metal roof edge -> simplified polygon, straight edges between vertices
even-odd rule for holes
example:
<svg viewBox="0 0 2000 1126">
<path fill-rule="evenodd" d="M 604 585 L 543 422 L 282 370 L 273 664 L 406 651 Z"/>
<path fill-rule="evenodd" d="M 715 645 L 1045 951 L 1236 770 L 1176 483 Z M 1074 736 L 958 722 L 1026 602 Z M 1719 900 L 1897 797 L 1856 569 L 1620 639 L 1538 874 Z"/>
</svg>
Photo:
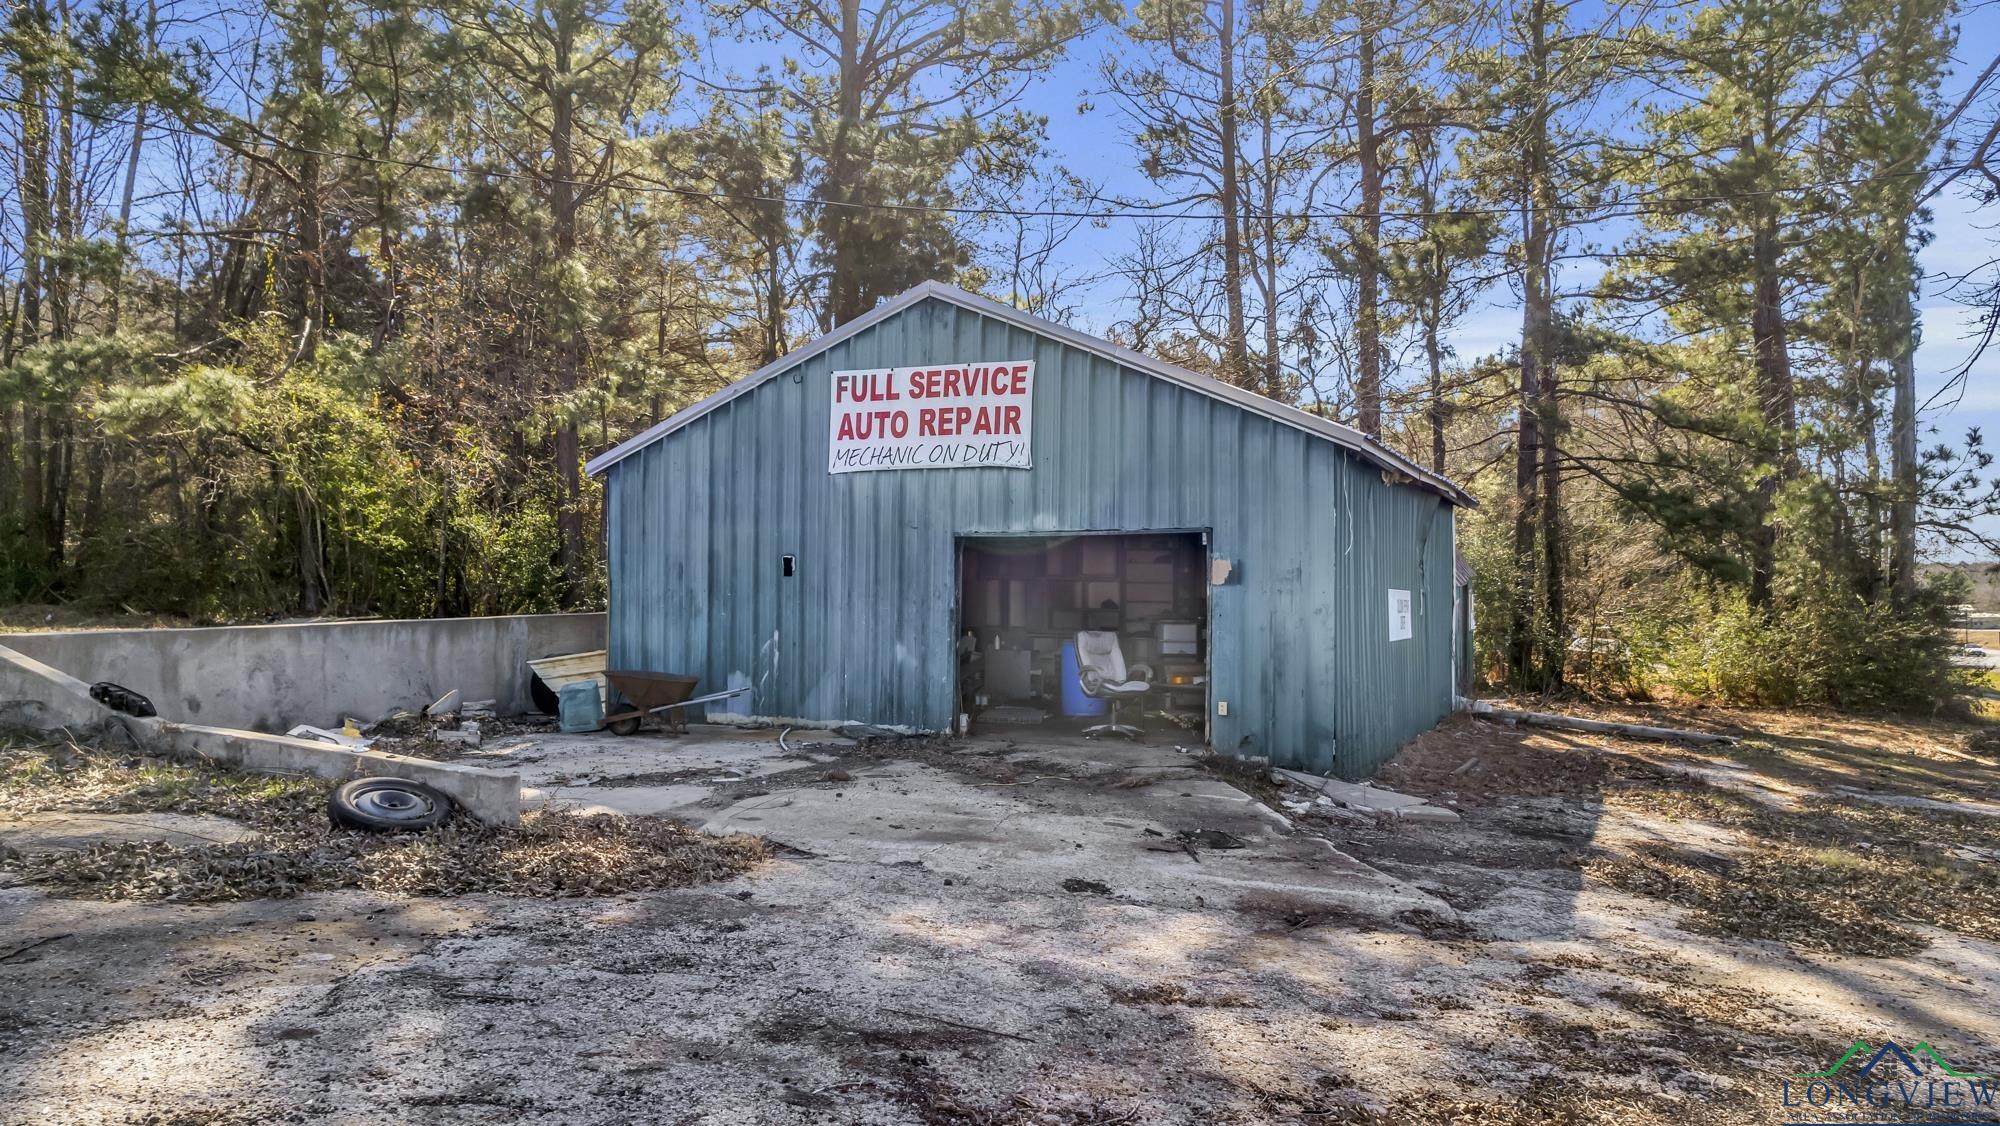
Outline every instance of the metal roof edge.
<svg viewBox="0 0 2000 1126">
<path fill-rule="evenodd" d="M 938 297 L 970 311 L 1010 321 L 1064 343 L 1247 410 L 1338 444 L 1369 459 L 1383 468 L 1412 478 L 1464 507 L 1477 507 L 1477 502 L 1453 482 L 1422 467 L 1353 428 L 1189 369 L 1133 350 L 968 291 L 933 282 L 925 284 L 939 286 Z"/>
<path fill-rule="evenodd" d="M 781 373 L 926 298 L 934 297 L 978 314 L 999 319 L 1268 418 L 1347 448 L 1386 470 L 1407 477 L 1463 507 L 1477 507 L 1477 502 L 1457 484 L 1424 468 L 1355 429 L 1186 368 L 1135 351 L 994 300 L 940 282 L 926 281 L 692 406 L 687 408 L 588 462 L 585 470 L 594 476 L 641 449 Z"/>
</svg>

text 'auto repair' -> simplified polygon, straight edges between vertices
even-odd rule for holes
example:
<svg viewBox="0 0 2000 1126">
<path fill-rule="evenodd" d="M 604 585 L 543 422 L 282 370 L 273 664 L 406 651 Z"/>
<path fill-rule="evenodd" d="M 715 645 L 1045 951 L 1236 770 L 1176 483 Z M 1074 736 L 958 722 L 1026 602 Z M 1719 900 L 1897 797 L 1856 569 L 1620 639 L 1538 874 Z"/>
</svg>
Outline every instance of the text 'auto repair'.
<svg viewBox="0 0 2000 1126">
<path fill-rule="evenodd" d="M 1031 365 L 1025 363 L 836 373 L 834 381 L 834 406 L 898 403 L 915 400 L 962 399 L 972 396 L 989 399 L 1024 396 L 1031 392 Z M 947 437 L 957 435 L 1006 436 L 1022 434 L 1022 411 L 1019 405 L 989 401 L 978 405 L 918 406 L 914 409 L 844 410 L 837 423 L 837 438 L 845 440 L 908 436 L 913 424 L 918 437 Z"/>
</svg>

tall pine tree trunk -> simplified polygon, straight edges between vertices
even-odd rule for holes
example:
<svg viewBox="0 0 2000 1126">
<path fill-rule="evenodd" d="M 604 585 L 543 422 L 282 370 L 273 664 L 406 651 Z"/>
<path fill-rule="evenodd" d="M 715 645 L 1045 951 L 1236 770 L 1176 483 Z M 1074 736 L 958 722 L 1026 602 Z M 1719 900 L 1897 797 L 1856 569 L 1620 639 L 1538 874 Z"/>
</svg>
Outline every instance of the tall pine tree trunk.
<svg viewBox="0 0 2000 1126">
<path fill-rule="evenodd" d="M 20 281 L 16 288 L 16 310 L 10 329 L 9 359 L 34 347 L 40 341 L 42 328 L 43 271 L 42 256 L 35 248 L 43 245 L 47 234 L 47 199 L 48 141 L 47 119 L 42 104 L 48 94 L 43 70 L 17 52 L 12 58 L 15 82 L 21 98 L 17 188 L 24 245 Z M 38 405 L 30 399 L 20 402 L 21 432 L 18 464 L 11 458 L 5 468 L 18 484 L 22 535 L 32 553 L 41 499 L 39 460 Z M 21 4 L 10 12 L 11 31 L 26 39 L 45 32 L 45 11 L 35 4 Z M 12 429 L 10 406 L 8 428 Z"/>
<path fill-rule="evenodd" d="M 1768 609 L 1772 605 L 1777 541 L 1776 499 L 1783 484 L 1797 476 L 1795 403 L 1783 307 L 1775 205 L 1767 198 L 1760 203 L 1753 232 L 1754 300 L 1751 329 L 1759 404 L 1772 461 L 1756 488 L 1756 527 L 1753 531 L 1749 601 L 1755 609 Z"/>
<path fill-rule="evenodd" d="M 1441 475 L 1445 474 L 1447 450 L 1446 438 L 1447 408 L 1444 399 L 1444 383 L 1442 369 L 1442 348 L 1440 336 L 1441 311 L 1438 307 L 1439 303 L 1434 296 L 1427 301 L 1423 322 L 1424 347 L 1428 372 L 1428 419 L 1431 436 L 1431 469 Z"/>
<path fill-rule="evenodd" d="M 1244 295 L 1245 278 L 1242 227 L 1238 124 L 1239 118 L 1239 93 L 1235 85 L 1236 13 L 1235 0 L 1221 0 L 1219 7 L 1218 38 L 1220 85 L 1219 130 L 1221 195 L 1220 208 L 1223 231 L 1223 283 L 1226 308 L 1225 375 L 1231 383 L 1244 387 L 1252 382 L 1247 360 L 1247 334 Z"/>
<path fill-rule="evenodd" d="M 1543 347 L 1538 364 L 1541 459 L 1540 534 L 1543 553 L 1543 624 L 1540 632 L 1544 642 L 1543 686 L 1546 691 L 1561 688 L 1565 682 L 1568 632 L 1565 581 L 1566 545 L 1561 493 L 1560 441 L 1561 437 L 1560 375 L 1550 358 L 1550 350 Z M 1546 296 L 1550 288 L 1548 276 L 1543 272 L 1542 291 Z"/>
<path fill-rule="evenodd" d="M 854 209 L 844 205 L 857 202 L 857 164 L 851 147 L 858 141 L 864 78 L 861 54 L 861 8 L 859 0 L 840 0 L 841 16 L 837 105 L 839 118 L 829 154 L 822 226 L 830 243 L 832 263 L 825 328 L 837 327 L 867 312 L 862 298 L 862 242 L 866 236 L 866 225 L 857 225 Z"/>
<path fill-rule="evenodd" d="M 1367 435 L 1379 437 L 1382 431 L 1382 395 L 1380 303 L 1381 267 L 1379 257 L 1381 211 L 1383 188 L 1375 90 L 1376 32 L 1365 6 L 1358 39 L 1359 59 L 1355 105 L 1357 140 L 1357 165 L 1361 194 L 1361 212 L 1355 247 L 1358 292 L 1356 318 L 1357 377 L 1356 402 L 1358 427 Z"/>
<path fill-rule="evenodd" d="M 303 284 L 303 317 L 297 353 L 303 361 L 313 360 L 321 342 L 327 315 L 327 276 L 325 252 L 324 203 L 321 192 L 322 156 L 325 143 L 323 99 L 326 91 L 324 57 L 329 14 L 324 0 L 312 0 L 306 10 L 307 19 L 301 54 L 300 81 L 304 111 L 302 115 L 297 213 Z"/>
<path fill-rule="evenodd" d="M 1261 116 L 1264 160 L 1262 175 L 1261 226 L 1263 255 L 1261 264 L 1262 276 L 1264 348 L 1263 369 L 1263 394 L 1275 400 L 1284 401 L 1286 397 L 1281 358 L 1281 328 L 1279 318 L 1279 274 L 1277 168 L 1270 156 L 1274 146 L 1272 117 L 1266 113 Z"/>
<path fill-rule="evenodd" d="M 1541 420 L 1546 407 L 1541 385 L 1553 304 L 1545 268 L 1551 241 L 1547 88 L 1546 3 L 1536 0 L 1528 17 L 1528 62 L 1536 98 L 1527 116 L 1528 128 L 1522 142 L 1522 184 L 1523 314 L 1516 453 L 1514 546 L 1515 586 L 1509 633 L 1510 677 L 1518 688 L 1537 684 L 1538 626 L 1536 608 L 1541 566 L 1555 553 L 1546 550 L 1537 558 L 1537 533 L 1542 522 L 1542 443 Z"/>
<path fill-rule="evenodd" d="M 582 372 L 581 310 L 572 306 L 585 296 L 573 290 L 573 266 L 578 252 L 579 208 L 576 196 L 574 138 L 575 95 L 569 77 L 577 32 L 576 21 L 565 8 L 559 17 L 553 54 L 558 73 L 552 88 L 550 145 L 552 160 L 551 205 L 556 263 L 564 291 L 560 300 L 561 320 L 556 326 L 556 372 L 559 391 L 567 404 L 580 384 Z M 566 415 L 555 439 L 561 490 L 558 517 L 560 563 L 564 578 L 563 605 L 574 605 L 583 593 L 585 557 L 579 438 L 576 420 Z"/>
<path fill-rule="evenodd" d="M 42 507 L 39 516 L 38 540 L 49 575 L 58 576 L 65 560 L 69 496 L 75 444 L 72 402 L 57 397 L 45 405 Z M 75 108 L 77 94 L 75 69 L 64 68 L 60 84 L 55 157 L 55 179 L 48 187 L 53 206 L 52 232 L 60 246 L 80 246 L 82 213 L 78 196 Z M 50 263 L 46 270 L 51 339 L 62 343 L 75 338 L 77 305 L 81 298 L 80 281 L 66 257 Z M 59 5 L 61 38 L 67 43 L 71 33 L 71 13 L 66 0 Z"/>
<path fill-rule="evenodd" d="M 136 108 L 126 159 L 115 240 L 117 266 L 109 284 L 106 318 L 106 333 L 115 336 L 121 329 L 123 295 L 130 226 L 136 194 L 136 183 L 143 157 L 150 103 L 142 100 Z M 104 486 L 109 453 L 101 427 L 92 422 L 86 461 L 86 496 L 80 528 L 80 539 L 90 539 L 101 529 L 104 505 Z M 155 48 L 157 28 L 157 0 L 149 0 L 146 30 L 146 48 L 149 53 Z M 109 380 L 106 375 L 100 389 L 108 392 Z"/>
<path fill-rule="evenodd" d="M 1890 453 L 1889 570 L 1892 600 L 1900 607 L 1908 607 L 1916 596 L 1916 520 L 1919 482 L 1916 425 L 1915 353 L 1918 337 L 1914 295 L 1908 295 L 1898 302 L 1902 320 L 1894 359 L 1890 427 Z M 1901 222 L 1903 233 L 1898 246 L 1908 247 L 1908 217 Z"/>
</svg>

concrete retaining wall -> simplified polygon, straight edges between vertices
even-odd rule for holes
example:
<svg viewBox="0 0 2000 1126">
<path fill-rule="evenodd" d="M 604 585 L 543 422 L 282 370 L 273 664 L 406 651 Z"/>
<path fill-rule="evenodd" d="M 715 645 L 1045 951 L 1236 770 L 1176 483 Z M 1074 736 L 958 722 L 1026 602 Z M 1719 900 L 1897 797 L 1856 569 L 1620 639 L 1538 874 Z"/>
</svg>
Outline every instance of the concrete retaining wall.
<svg viewBox="0 0 2000 1126">
<path fill-rule="evenodd" d="M 312 776 L 336 781 L 366 777 L 392 777 L 425 783 L 442 792 L 484 824 L 511 825 L 520 823 L 519 775 L 374 751 L 354 752 L 319 742 L 253 732 L 125 717 L 124 722 L 142 745 L 175 758 L 216 762 L 244 772 L 289 776 Z"/>
<path fill-rule="evenodd" d="M 115 713 L 89 697 L 85 682 L 5 647 L 0 647 L 0 727 L 43 733 L 130 738 L 135 745 L 176 758 L 217 762 L 249 773 L 341 779 L 384 776 L 424 782 L 441 791 L 477 819 L 488 824 L 519 824 L 519 775 L 374 751 L 356 752 L 323 743 L 245 731 L 166 722 L 156 718 L 136 718 Z"/>
<path fill-rule="evenodd" d="M 163 720 L 279 733 L 301 722 L 331 727 L 345 716 L 370 721 L 400 708 L 419 708 L 456 687 L 466 700 L 494 699 L 503 715 L 529 710 L 526 660 L 605 647 L 604 614 L 554 614 L 452 619 L 395 620 L 184 629 L 96 630 L 0 634 L 0 644 L 85 682 L 114 681 L 150 697 Z"/>
<path fill-rule="evenodd" d="M 0 727 L 44 733 L 65 731 L 79 738 L 97 734 L 119 725 L 120 716 L 88 696 L 88 684 L 13 650 L 0 647 Z"/>
</svg>

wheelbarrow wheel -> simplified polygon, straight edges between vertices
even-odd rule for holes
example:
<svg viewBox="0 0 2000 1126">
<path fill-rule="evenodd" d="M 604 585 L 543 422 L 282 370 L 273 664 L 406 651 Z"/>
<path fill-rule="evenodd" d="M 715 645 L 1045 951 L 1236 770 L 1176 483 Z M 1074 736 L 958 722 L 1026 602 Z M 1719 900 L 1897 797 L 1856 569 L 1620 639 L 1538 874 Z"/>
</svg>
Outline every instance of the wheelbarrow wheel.
<svg viewBox="0 0 2000 1126">
<path fill-rule="evenodd" d="M 640 729 L 642 718 L 638 716 L 629 716 L 609 721 L 606 725 L 608 730 L 617 735 L 624 736 L 634 734 Z"/>
</svg>

